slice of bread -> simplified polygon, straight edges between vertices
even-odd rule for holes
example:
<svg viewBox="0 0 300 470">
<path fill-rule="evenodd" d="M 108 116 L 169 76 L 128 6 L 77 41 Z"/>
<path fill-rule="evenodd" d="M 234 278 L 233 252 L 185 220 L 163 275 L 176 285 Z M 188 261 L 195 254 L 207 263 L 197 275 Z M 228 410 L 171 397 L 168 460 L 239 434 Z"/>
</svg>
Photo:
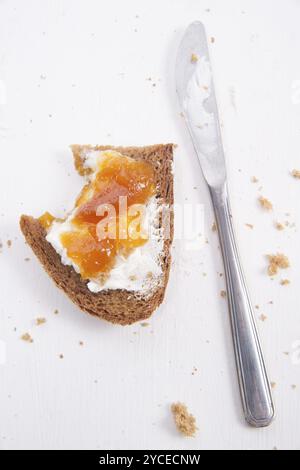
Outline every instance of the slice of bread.
<svg viewBox="0 0 300 470">
<path fill-rule="evenodd" d="M 84 311 L 113 323 L 118 323 L 124 325 L 147 319 L 160 304 L 163 300 L 168 280 L 171 260 L 170 249 L 173 237 L 173 176 L 172 172 L 173 152 L 173 144 L 142 147 L 121 147 L 78 145 L 71 146 L 77 171 L 83 176 L 88 171 L 84 165 L 86 152 L 90 150 L 105 150 L 112 149 L 135 159 L 141 159 L 150 163 L 154 167 L 157 192 L 156 197 L 160 204 L 165 204 L 171 207 L 170 228 L 168 238 L 164 239 L 161 259 L 162 279 L 158 286 L 145 296 L 139 293 L 122 289 L 107 289 L 94 294 L 87 288 L 87 281 L 82 279 L 72 266 L 62 264 L 60 256 L 53 247 L 46 239 L 46 232 L 39 220 L 27 215 L 21 215 L 20 226 L 27 242 L 47 272 L 54 281 L 80 309 Z"/>
</svg>

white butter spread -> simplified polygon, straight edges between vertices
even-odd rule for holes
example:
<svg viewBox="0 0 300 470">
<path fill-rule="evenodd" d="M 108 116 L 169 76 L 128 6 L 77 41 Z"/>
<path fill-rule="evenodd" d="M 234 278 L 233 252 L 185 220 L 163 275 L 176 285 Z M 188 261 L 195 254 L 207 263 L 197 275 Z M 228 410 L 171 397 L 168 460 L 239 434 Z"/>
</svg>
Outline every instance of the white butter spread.
<svg viewBox="0 0 300 470">
<path fill-rule="evenodd" d="M 217 147 L 217 139 L 215 118 L 213 112 L 207 112 L 206 105 L 211 93 L 212 77 L 209 63 L 206 57 L 203 56 L 198 58 L 194 71 L 187 85 L 187 95 L 184 101 L 183 106 L 189 122 L 192 127 L 195 134 L 199 136 L 198 142 L 200 143 L 202 153 L 206 155 L 215 151 Z"/>
</svg>

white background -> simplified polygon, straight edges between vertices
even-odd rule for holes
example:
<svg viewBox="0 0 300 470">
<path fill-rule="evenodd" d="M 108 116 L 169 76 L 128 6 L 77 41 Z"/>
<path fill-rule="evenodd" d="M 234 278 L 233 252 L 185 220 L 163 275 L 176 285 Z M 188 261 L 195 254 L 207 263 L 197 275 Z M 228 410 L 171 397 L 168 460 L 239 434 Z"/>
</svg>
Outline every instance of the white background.
<svg viewBox="0 0 300 470">
<path fill-rule="evenodd" d="M 300 169 L 300 31 L 299 26 L 300 4 L 298 0 L 230 1 L 172 0 L 46 1 L 0 0 L 0 77 L 1 83 L 0 126 L 0 238 L 3 245 L 0 255 L 1 285 L 0 325 L 1 354 L 0 375 L 0 446 L 4 449 L 91 449 L 173 448 L 178 449 L 279 449 L 300 447 L 300 364 L 296 341 L 300 341 L 299 280 L 299 212 L 300 182 L 288 174 L 294 168 Z M 28 213 L 37 216 L 46 209 L 60 216 L 64 209 L 70 209 L 82 183 L 74 170 L 68 144 L 73 143 L 129 144 L 144 145 L 171 141 L 178 144 L 175 156 L 175 189 L 177 202 L 196 202 L 204 204 L 206 243 L 197 251 L 187 251 L 180 241 L 174 244 L 172 271 L 165 302 L 153 316 L 147 328 L 138 324 L 128 327 L 115 326 L 82 314 L 50 281 L 23 240 L 18 225 L 19 214 Z M 233 214 L 243 263 L 253 303 L 260 306 L 255 315 L 267 315 L 266 321 L 257 320 L 271 381 L 276 382 L 274 396 L 278 417 L 269 428 L 257 430 L 246 425 L 243 420 L 236 376 L 226 301 L 219 296 L 225 282 L 217 273 L 223 270 L 216 234 L 210 228 L 214 218 L 205 185 L 179 112 L 174 87 L 174 65 L 177 47 L 186 26 L 196 19 L 205 22 L 208 34 L 216 39 L 210 48 L 221 117 Z M 187 439 L 176 433 L 169 409 L 170 404 L 178 399 L 186 403 L 197 419 L 199 430 L 195 438 Z M 266 254 L 278 251 L 289 255 L 291 268 L 272 280 L 266 275 Z M 275 207 L 272 213 L 263 213 L 256 200 L 260 193 L 269 198 Z M 274 228 L 274 220 L 289 221 L 296 225 L 279 232 Z M 19 336 L 28 331 L 35 341 L 31 344 L 23 342 Z M 37 316 L 46 317 L 47 323 L 38 327 L 33 323 Z M 291 286 L 280 286 L 282 276 L 291 279 Z M 250 182 L 253 174 L 259 179 L 258 185 Z M 244 223 L 254 224 L 252 231 Z"/>
</svg>

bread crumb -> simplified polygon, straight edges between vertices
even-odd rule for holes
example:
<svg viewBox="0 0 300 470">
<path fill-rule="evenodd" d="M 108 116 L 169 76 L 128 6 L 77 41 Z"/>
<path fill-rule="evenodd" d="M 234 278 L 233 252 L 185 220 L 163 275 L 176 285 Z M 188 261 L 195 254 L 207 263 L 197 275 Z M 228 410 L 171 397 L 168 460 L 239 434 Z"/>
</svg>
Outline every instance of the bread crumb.
<svg viewBox="0 0 300 470">
<path fill-rule="evenodd" d="M 63 354 L 60 354 L 59 357 L 61 359 L 65 358 L 64 357 Z"/>
<path fill-rule="evenodd" d="M 283 354 L 287 356 L 289 355 L 289 352 L 288 351 L 284 351 Z"/>
<path fill-rule="evenodd" d="M 12 242 L 9 238 L 9 240 L 7 240 L 7 245 L 9 249 L 12 245 Z"/>
<path fill-rule="evenodd" d="M 147 322 L 146 322 L 142 322 L 140 325 L 143 327 L 147 327 L 151 324 Z"/>
<path fill-rule="evenodd" d="M 55 313 L 56 315 L 59 313 L 58 309 L 55 309 L 54 311 L 54 315 Z"/>
<path fill-rule="evenodd" d="M 284 286 L 285 285 L 289 285 L 290 284 L 290 280 L 286 279 L 282 279 L 280 282 L 280 284 Z"/>
<path fill-rule="evenodd" d="M 291 387 L 292 389 L 296 389 L 297 385 L 296 387 L 296 384 L 292 384 Z"/>
<path fill-rule="evenodd" d="M 267 316 L 263 314 L 262 313 L 259 317 L 260 320 L 264 322 L 267 318 Z"/>
<path fill-rule="evenodd" d="M 294 178 L 300 179 L 300 170 L 294 169 L 293 169 L 291 173 Z"/>
<path fill-rule="evenodd" d="M 22 340 L 30 343 L 33 343 L 33 339 L 29 333 L 24 333 L 21 337 Z"/>
<path fill-rule="evenodd" d="M 226 298 L 227 294 L 225 290 L 221 290 L 220 292 L 220 296 L 223 298 Z"/>
<path fill-rule="evenodd" d="M 31 260 L 29 259 L 31 258 L 28 257 L 24 258 L 24 262 L 25 260 L 27 262 Z"/>
<path fill-rule="evenodd" d="M 245 226 L 251 229 L 255 228 L 254 227 L 254 225 L 249 223 L 245 223 Z"/>
<path fill-rule="evenodd" d="M 196 63 L 198 60 L 198 56 L 194 53 L 192 53 L 191 57 L 191 61 L 192 63 Z"/>
<path fill-rule="evenodd" d="M 259 309 L 259 305 L 255 305 L 255 308 L 258 309 Z"/>
<path fill-rule="evenodd" d="M 271 202 L 266 198 L 262 196 L 261 195 L 258 199 L 260 204 L 262 208 L 268 211 L 272 210 L 273 208 L 273 206 Z"/>
<path fill-rule="evenodd" d="M 131 281 L 136 281 L 137 280 L 137 276 L 135 275 L 130 275 L 129 278 Z"/>
<path fill-rule="evenodd" d="M 215 221 L 214 221 L 211 228 L 212 231 L 215 232 L 217 231 L 217 226 Z"/>
<path fill-rule="evenodd" d="M 254 176 L 251 177 L 251 182 L 253 183 L 257 183 L 260 181 Z"/>
<path fill-rule="evenodd" d="M 188 412 L 186 405 L 180 402 L 171 404 L 171 411 L 174 417 L 175 423 L 178 431 L 182 434 L 187 437 L 193 437 L 197 430 L 196 421 L 194 416 Z"/>
<path fill-rule="evenodd" d="M 37 326 L 41 325 L 45 323 L 46 323 L 46 318 L 42 317 L 37 317 L 35 321 Z"/>
<path fill-rule="evenodd" d="M 289 261 L 286 255 L 278 253 L 279 254 L 273 255 L 267 255 L 268 259 L 269 259 L 268 274 L 269 276 L 273 276 L 277 274 L 278 273 L 278 269 L 285 269 L 289 267 L 290 265 Z"/>
<path fill-rule="evenodd" d="M 79 345 L 82 346 L 84 345 L 83 341 L 79 341 Z"/>
<path fill-rule="evenodd" d="M 283 224 L 279 222 L 275 222 L 275 228 L 280 231 L 284 230 L 285 226 Z"/>
<path fill-rule="evenodd" d="M 276 386 L 277 385 L 276 382 L 271 382 L 270 384 L 272 389 L 274 389 Z"/>
<path fill-rule="evenodd" d="M 210 40 L 211 43 L 214 43 L 215 42 L 215 38 L 213 37 L 211 37 Z"/>
</svg>

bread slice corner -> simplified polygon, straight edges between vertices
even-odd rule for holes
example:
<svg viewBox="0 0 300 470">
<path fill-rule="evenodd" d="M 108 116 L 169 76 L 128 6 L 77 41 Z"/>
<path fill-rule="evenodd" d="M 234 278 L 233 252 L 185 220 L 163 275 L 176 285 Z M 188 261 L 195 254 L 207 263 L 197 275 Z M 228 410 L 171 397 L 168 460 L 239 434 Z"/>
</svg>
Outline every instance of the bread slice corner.
<svg viewBox="0 0 300 470">
<path fill-rule="evenodd" d="M 157 191 L 156 196 L 161 204 L 168 205 L 171 210 L 170 230 L 168 238 L 164 239 L 163 250 L 161 259 L 162 267 L 162 279 L 158 286 L 146 295 L 122 289 L 108 289 L 95 294 L 87 288 L 87 281 L 82 279 L 80 275 L 70 266 L 62 264 L 60 256 L 53 247 L 46 239 L 46 231 L 38 219 L 27 215 L 22 215 L 20 219 L 20 227 L 26 241 L 33 251 L 46 271 L 58 287 L 62 289 L 73 302 L 82 310 L 90 314 L 113 323 L 128 325 L 148 318 L 163 300 L 168 281 L 171 259 L 170 250 L 173 238 L 173 176 L 172 172 L 173 154 L 173 144 L 162 144 L 143 147 L 118 147 L 106 146 L 72 145 L 71 148 L 73 153 L 75 166 L 80 175 L 84 175 L 87 171 L 84 165 L 86 153 L 90 150 L 106 150 L 110 149 L 118 151 L 132 158 L 145 160 L 154 167 Z"/>
</svg>

